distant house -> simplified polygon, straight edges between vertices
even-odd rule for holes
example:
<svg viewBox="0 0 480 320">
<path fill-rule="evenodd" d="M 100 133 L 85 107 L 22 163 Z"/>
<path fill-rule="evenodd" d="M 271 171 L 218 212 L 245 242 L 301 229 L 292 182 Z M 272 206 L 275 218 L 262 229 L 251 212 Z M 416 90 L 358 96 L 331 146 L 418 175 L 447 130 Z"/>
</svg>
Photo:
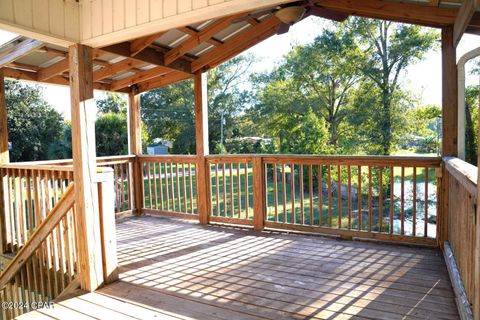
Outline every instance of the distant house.
<svg viewBox="0 0 480 320">
<path fill-rule="evenodd" d="M 169 147 L 165 145 L 161 144 L 155 144 L 147 147 L 147 154 L 150 155 L 167 155 Z"/>
</svg>

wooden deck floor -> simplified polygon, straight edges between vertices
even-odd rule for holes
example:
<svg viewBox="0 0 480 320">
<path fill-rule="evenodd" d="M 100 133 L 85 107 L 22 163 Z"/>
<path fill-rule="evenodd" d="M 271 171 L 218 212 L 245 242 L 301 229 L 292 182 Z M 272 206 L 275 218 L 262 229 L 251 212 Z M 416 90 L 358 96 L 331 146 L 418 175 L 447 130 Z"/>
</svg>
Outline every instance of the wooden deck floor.
<svg viewBox="0 0 480 320">
<path fill-rule="evenodd" d="M 458 319 L 453 293 L 441 253 L 433 250 L 294 235 L 263 233 L 213 226 L 201 226 L 192 222 L 146 216 L 125 221 L 117 225 L 121 280 L 94 293 L 80 295 L 57 304 L 53 309 L 37 311 L 24 315 L 21 319 L 43 318 L 50 319 L 250 319 Z"/>
</svg>

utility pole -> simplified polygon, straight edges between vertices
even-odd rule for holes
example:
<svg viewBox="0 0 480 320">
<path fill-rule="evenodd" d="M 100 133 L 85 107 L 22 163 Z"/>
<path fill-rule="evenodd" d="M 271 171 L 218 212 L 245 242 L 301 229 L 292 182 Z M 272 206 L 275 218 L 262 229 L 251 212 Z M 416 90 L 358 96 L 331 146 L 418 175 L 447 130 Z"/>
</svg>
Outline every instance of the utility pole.
<svg viewBox="0 0 480 320">
<path fill-rule="evenodd" d="M 224 127 L 225 121 L 224 116 L 224 112 L 222 109 L 221 114 L 221 138 L 220 142 L 221 146 L 223 146 L 224 136 Z"/>
</svg>

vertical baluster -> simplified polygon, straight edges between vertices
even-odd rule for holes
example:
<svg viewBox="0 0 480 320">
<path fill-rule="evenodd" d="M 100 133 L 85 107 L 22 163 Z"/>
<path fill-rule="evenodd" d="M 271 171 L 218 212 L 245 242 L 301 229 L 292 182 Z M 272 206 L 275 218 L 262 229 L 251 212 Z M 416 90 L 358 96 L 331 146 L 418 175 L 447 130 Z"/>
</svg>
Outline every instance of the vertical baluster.
<svg viewBox="0 0 480 320">
<path fill-rule="evenodd" d="M 405 167 L 402 166 L 401 169 L 401 235 L 404 235 L 404 231 L 405 213 L 404 209 L 405 207 L 405 198 L 404 194 L 405 189 L 404 185 L 405 177 Z"/>
<path fill-rule="evenodd" d="M 390 168 L 390 234 L 393 234 L 394 228 L 394 168 L 392 165 Z"/>
<path fill-rule="evenodd" d="M 170 193 L 169 188 L 170 190 L 169 184 L 168 169 L 166 161 L 164 164 L 164 175 L 165 181 L 166 199 L 166 210 L 169 211 L 170 211 Z"/>
<path fill-rule="evenodd" d="M 249 184 L 248 167 L 249 163 L 247 162 L 245 162 L 244 173 L 245 171 L 245 203 L 246 215 L 246 219 L 250 218 L 249 217 Z"/>
<path fill-rule="evenodd" d="M 183 192 L 184 212 L 187 213 L 189 212 L 187 205 L 187 187 L 186 178 L 187 180 L 185 169 L 186 164 L 184 163 L 182 163 L 182 168 L 181 173 L 182 171 L 183 185 Z"/>
<path fill-rule="evenodd" d="M 148 187 L 149 203 L 149 209 L 152 209 L 153 207 L 152 191 L 151 174 L 151 162 L 146 162 L 147 170 L 147 183 Z M 123 187 L 123 180 L 121 177 L 121 184 L 120 189 L 124 188 Z"/>
<path fill-rule="evenodd" d="M 54 292 L 52 286 L 53 282 L 51 280 L 53 266 L 52 255 L 53 257 L 52 241 L 51 237 L 52 236 L 48 235 L 45 241 L 47 250 L 46 255 L 47 264 L 46 268 L 47 274 L 47 284 L 48 292 L 49 296 L 53 296 Z M 48 173 L 46 170 L 44 173 L 45 199 L 47 214 L 51 213 L 51 197 L 50 182 L 48 177 Z"/>
<path fill-rule="evenodd" d="M 424 237 L 427 237 L 428 235 L 428 193 L 429 175 L 429 171 L 428 173 L 429 168 L 427 167 L 425 167 L 425 198 L 424 196 L 425 201 L 425 205 L 424 222 Z"/>
<path fill-rule="evenodd" d="M 130 162 L 131 161 L 127 160 L 124 165 L 125 166 L 126 178 L 126 187 L 127 203 L 126 210 L 132 210 L 132 203 L 133 191 L 131 185 Z"/>
<path fill-rule="evenodd" d="M 20 198 L 21 194 L 20 187 L 20 174 L 19 170 L 14 170 L 14 180 L 15 182 L 14 186 L 15 194 L 14 198 L 15 210 L 15 222 L 17 242 L 17 249 L 18 251 L 19 247 L 23 245 L 23 232 L 22 228 L 21 209 Z"/>
<path fill-rule="evenodd" d="M 157 182 L 157 178 L 156 163 L 154 162 L 150 163 L 153 165 L 153 180 L 154 196 L 154 200 L 155 208 L 157 211 L 159 207 L 158 204 L 158 199 Z"/>
<path fill-rule="evenodd" d="M 121 202 L 120 211 L 121 211 L 125 210 L 126 196 L 125 197 L 126 192 L 125 185 L 125 179 L 124 166 L 123 164 L 119 164 L 121 175 L 121 182 L 120 186 L 121 194 Z M 152 203 L 150 207 L 151 209 L 152 207 Z"/>
<path fill-rule="evenodd" d="M 318 196 L 319 222 L 319 226 L 321 226 L 323 222 L 323 180 L 322 166 L 320 163 L 318 166 Z"/>
<path fill-rule="evenodd" d="M 179 163 L 176 163 L 175 165 L 176 183 L 177 204 L 178 212 L 182 212 L 181 203 L 181 199 L 180 184 L 179 171 L 178 166 L 179 168 Z"/>
<path fill-rule="evenodd" d="M 193 205 L 193 198 L 194 200 L 193 191 L 193 186 L 191 164 L 190 162 L 188 165 L 189 189 L 190 197 L 189 201 L 190 209 L 190 213 L 194 214 Z M 206 179 L 210 179 L 210 174 L 208 174 Z M 207 165 L 207 168 L 210 169 L 210 165 Z"/>
<path fill-rule="evenodd" d="M 383 218 L 383 167 L 380 167 L 379 170 L 379 214 L 378 220 L 379 222 L 379 232 L 382 232 Z"/>
<path fill-rule="evenodd" d="M 26 182 L 27 200 L 28 220 L 29 238 L 34 231 L 34 225 L 32 199 L 32 185 L 31 170 L 26 170 Z"/>
<path fill-rule="evenodd" d="M 28 240 L 27 214 L 27 210 L 25 202 L 25 195 L 26 191 L 25 182 L 25 170 L 18 170 L 18 172 L 20 179 L 20 215 L 22 238 L 23 244 L 25 244 Z"/>
<path fill-rule="evenodd" d="M 328 173 L 327 179 L 328 187 L 327 185 L 328 195 L 328 226 L 331 227 L 332 227 L 332 199 L 331 180 L 331 166 L 332 165 L 328 164 L 327 175 Z"/>
<path fill-rule="evenodd" d="M 415 236 L 416 236 L 416 229 L 417 211 L 417 189 L 417 180 L 416 167 L 413 167 L 413 208 L 412 227 L 412 235 Z"/>
<path fill-rule="evenodd" d="M 241 182 L 240 171 L 241 173 L 240 163 L 237 163 L 237 205 L 238 203 L 237 210 L 237 216 L 240 220 L 241 216 L 241 212 L 242 208 L 241 201 Z"/>
<path fill-rule="evenodd" d="M 234 199 L 233 180 L 233 163 L 230 163 L 229 166 L 229 175 L 230 181 L 229 179 L 230 193 L 230 215 L 233 219 L 234 215 Z"/>
<path fill-rule="evenodd" d="M 286 223 L 287 221 L 287 211 L 286 192 L 286 179 L 285 168 L 285 164 L 282 164 L 282 191 L 283 209 L 283 223 Z"/>
<path fill-rule="evenodd" d="M 341 169 L 340 165 L 337 165 L 337 208 L 338 224 L 338 228 L 342 228 L 342 203 L 341 184 Z"/>
<path fill-rule="evenodd" d="M 13 248 L 18 242 L 18 234 L 16 233 L 15 222 L 15 216 L 16 218 L 14 207 L 15 200 L 14 189 L 14 184 L 15 178 L 14 171 L 11 169 L 7 169 L 7 186 L 8 200 L 9 220 L 9 224 L 8 228 L 10 229 L 11 235 L 11 244 L 13 250 L 15 248 Z"/>
<path fill-rule="evenodd" d="M 358 180 L 358 225 L 358 230 L 361 231 L 363 227 L 362 224 L 362 219 L 363 215 L 362 210 L 362 179 L 361 166 L 357 166 Z"/>
<path fill-rule="evenodd" d="M 296 210 L 295 201 L 295 165 L 293 164 L 291 164 L 291 195 L 292 219 L 292 223 L 295 224 L 296 222 L 296 215 L 295 208 Z"/>
<path fill-rule="evenodd" d="M 300 203 L 300 222 L 303 226 L 304 222 L 304 191 L 303 172 L 303 164 L 300 164 L 299 167 L 299 179 Z"/>
<path fill-rule="evenodd" d="M 309 224 L 312 225 L 313 225 L 313 182 L 313 169 L 311 163 L 308 168 L 309 172 L 308 171 L 309 183 Z"/>
<path fill-rule="evenodd" d="M 114 170 L 114 181 L 116 200 L 116 212 L 120 212 L 121 211 L 120 206 L 120 196 L 119 179 L 119 175 L 118 171 L 119 171 L 117 163 L 116 165 L 115 163 L 113 168 Z"/>
<path fill-rule="evenodd" d="M 368 232 L 371 232 L 372 230 L 372 168 L 370 165 L 368 168 Z"/>
<path fill-rule="evenodd" d="M 222 182 L 223 200 L 223 216 L 227 217 L 227 196 L 226 179 L 226 175 L 225 171 L 226 163 L 222 162 Z"/>
<path fill-rule="evenodd" d="M 220 190 L 219 183 L 219 176 L 218 167 L 218 163 L 214 163 L 215 167 L 215 179 L 216 185 L 215 183 L 216 189 L 215 187 L 216 197 L 216 216 L 220 216 L 220 193 L 219 188 Z"/>
<path fill-rule="evenodd" d="M 173 165 L 173 161 L 169 163 L 170 169 L 170 182 L 172 201 L 172 210 L 175 211 L 176 211 L 176 205 L 175 201 L 176 197 L 175 190 Z"/>
<path fill-rule="evenodd" d="M 351 229 L 352 227 L 351 221 L 352 205 L 351 188 L 352 190 L 351 171 L 351 167 L 349 164 L 347 167 L 348 183 L 347 200 L 347 204 L 348 224 L 348 229 Z"/>
<path fill-rule="evenodd" d="M 155 164 L 157 165 L 158 169 L 158 175 L 160 191 L 160 208 L 163 212 L 165 210 L 164 199 L 163 176 L 162 171 L 162 167 L 160 162 L 156 162 Z"/>
</svg>

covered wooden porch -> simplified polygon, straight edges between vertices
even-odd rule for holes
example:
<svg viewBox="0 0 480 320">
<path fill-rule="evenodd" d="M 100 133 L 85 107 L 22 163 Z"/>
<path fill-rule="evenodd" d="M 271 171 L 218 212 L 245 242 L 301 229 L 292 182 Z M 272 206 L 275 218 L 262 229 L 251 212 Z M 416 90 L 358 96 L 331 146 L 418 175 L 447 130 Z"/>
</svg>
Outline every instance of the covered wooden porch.
<svg viewBox="0 0 480 320">
<path fill-rule="evenodd" d="M 289 1 L 261 4 L 249 1 L 244 7 L 233 5 L 226 12 L 211 11 L 207 22 L 196 17 L 172 29 L 142 29 L 139 35 L 126 31 L 104 42 L 105 36 L 62 46 L 48 43 L 40 32 L 35 40 L 30 30 L 4 48 L 0 57 L 0 171 L 1 253 L 13 258 L 0 275 L 0 300 L 27 307 L 2 309 L 3 320 L 17 317 L 86 318 L 250 318 L 384 318 L 456 318 L 460 315 L 480 320 L 480 242 L 477 169 L 458 158 L 457 129 L 462 123 L 458 120 L 456 46 L 465 31 L 478 33 L 477 1 L 408 3 L 373 0 L 355 2 L 322 0 L 292 3 L 305 9 L 305 14 L 340 21 L 355 15 L 430 26 L 442 29 L 443 115 L 442 158 L 361 156 L 239 155 L 210 155 L 208 141 L 208 112 L 205 72 L 268 37 L 288 30 L 288 24 L 276 16 Z M 29 163 L 9 163 L 4 78 L 68 85 L 71 90 L 73 160 Z M 195 100 L 196 155 L 189 156 L 142 156 L 141 136 L 140 93 L 187 79 L 194 80 Z M 129 155 L 97 159 L 95 151 L 93 88 L 129 93 Z M 31 302 L 54 301 L 54 310 L 42 309 L 32 313 Z M 287 232 L 308 233 L 347 240 L 369 240 L 360 242 L 291 235 Z M 106 4 L 102 13 L 109 12 Z"/>
<path fill-rule="evenodd" d="M 458 319 L 454 296 L 441 252 L 431 249 L 348 241 L 273 232 L 256 233 L 246 229 L 223 226 L 204 226 L 195 222 L 147 215 L 128 219 L 117 224 L 118 255 L 120 276 L 118 281 L 93 293 L 79 291 L 72 293 L 75 297 L 68 298 L 55 304 L 54 308 L 41 310 L 26 314 L 18 319 L 149 319 L 153 318 L 170 319 L 401 319 Z"/>
</svg>

